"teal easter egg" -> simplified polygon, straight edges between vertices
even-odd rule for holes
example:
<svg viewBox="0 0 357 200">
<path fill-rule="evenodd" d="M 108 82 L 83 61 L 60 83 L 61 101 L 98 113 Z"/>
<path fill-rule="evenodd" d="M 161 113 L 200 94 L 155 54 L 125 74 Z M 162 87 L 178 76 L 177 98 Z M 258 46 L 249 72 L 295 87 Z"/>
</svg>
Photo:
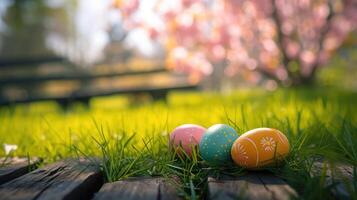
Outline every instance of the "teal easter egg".
<svg viewBox="0 0 357 200">
<path fill-rule="evenodd" d="M 231 148 L 234 142 L 238 137 L 238 133 L 231 127 L 227 125 L 223 124 L 216 124 L 207 129 L 203 135 L 199 146 L 200 154 L 204 160 L 213 165 L 220 165 L 232 162 L 230 151 L 231 153 Z"/>
</svg>

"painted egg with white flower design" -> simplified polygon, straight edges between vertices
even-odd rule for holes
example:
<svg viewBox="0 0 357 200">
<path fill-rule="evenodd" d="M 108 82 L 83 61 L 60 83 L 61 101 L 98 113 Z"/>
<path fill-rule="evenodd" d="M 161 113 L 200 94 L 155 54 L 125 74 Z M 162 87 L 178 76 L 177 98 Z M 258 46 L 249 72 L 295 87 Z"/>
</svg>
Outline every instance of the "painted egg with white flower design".
<svg viewBox="0 0 357 200">
<path fill-rule="evenodd" d="M 282 160 L 288 155 L 290 147 L 289 142 L 287 138 L 283 133 L 278 130 L 270 128 L 258 128 L 249 131 L 241 135 L 234 143 L 231 150 L 231 156 L 233 160 L 237 165 L 250 169 L 254 169 L 270 165 Z"/>
</svg>

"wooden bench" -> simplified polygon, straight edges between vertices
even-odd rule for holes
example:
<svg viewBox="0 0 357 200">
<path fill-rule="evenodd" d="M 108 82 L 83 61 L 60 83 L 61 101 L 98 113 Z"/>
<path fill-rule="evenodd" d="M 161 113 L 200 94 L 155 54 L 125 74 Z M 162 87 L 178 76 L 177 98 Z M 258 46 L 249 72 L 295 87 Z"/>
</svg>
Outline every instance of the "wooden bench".
<svg viewBox="0 0 357 200">
<path fill-rule="evenodd" d="M 105 96 L 119 94 L 137 94 L 146 93 L 150 95 L 153 100 L 165 100 L 169 91 L 174 90 L 192 90 L 198 87 L 196 84 L 190 84 L 185 75 L 168 72 L 165 68 L 161 66 L 140 70 L 104 70 L 100 71 L 88 70 L 75 66 L 71 63 L 61 58 L 55 57 L 47 57 L 49 58 L 6 60 L 0 60 L 0 105 L 7 105 L 19 103 L 28 103 L 38 101 L 56 101 L 63 107 L 68 107 L 68 105 L 74 102 L 81 102 L 88 106 L 91 97 Z M 48 91 L 51 84 L 57 88 Z M 50 73 L 51 67 L 56 70 Z"/>
<path fill-rule="evenodd" d="M 97 200 L 108 199 L 151 199 L 155 200 L 176 199 L 182 198 L 178 193 L 177 180 L 170 182 L 170 179 L 159 177 L 133 177 L 111 183 L 104 183 L 98 160 L 94 159 L 90 161 L 82 159 L 67 159 L 53 163 L 37 169 L 33 167 L 28 167 L 29 170 L 19 176 L 13 176 L 4 183 L 0 183 L 0 198 L 3 199 L 29 200 L 34 199 L 93 199 Z M 239 176 L 232 176 L 208 177 L 207 182 L 207 189 L 205 198 L 213 200 L 218 199 L 265 199 L 269 200 L 292 199 L 298 199 L 299 195 L 297 191 L 289 185 L 282 179 L 268 172 L 261 171 L 259 172 L 248 172 Z M 311 175 L 320 177 L 324 167 L 328 170 L 327 176 L 326 185 L 332 181 L 338 183 L 335 187 L 326 186 L 331 189 L 331 199 L 354 199 L 346 192 L 346 185 L 342 184 L 342 180 L 353 181 L 353 175 L 355 168 L 345 165 L 338 165 L 333 168 L 330 164 L 321 164 L 321 162 L 315 162 L 316 166 Z M 0 179 L 10 173 L 2 173 L 1 169 L 5 167 L 7 172 L 13 167 L 19 169 L 15 163 L 9 165 L 0 167 Z M 333 175 L 338 171 L 344 174 L 342 177 Z"/>
</svg>

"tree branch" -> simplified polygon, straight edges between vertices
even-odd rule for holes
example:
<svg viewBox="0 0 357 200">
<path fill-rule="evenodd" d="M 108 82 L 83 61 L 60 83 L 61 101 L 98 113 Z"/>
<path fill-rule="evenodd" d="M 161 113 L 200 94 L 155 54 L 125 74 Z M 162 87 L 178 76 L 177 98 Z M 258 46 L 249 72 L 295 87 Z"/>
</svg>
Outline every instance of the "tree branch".
<svg viewBox="0 0 357 200">
<path fill-rule="evenodd" d="M 289 78 L 293 78 L 293 74 L 289 71 L 288 67 L 290 60 L 288 57 L 283 44 L 284 42 L 284 34 L 282 30 L 282 22 L 279 16 L 276 3 L 276 0 L 272 0 L 272 18 L 276 25 L 277 33 L 277 44 L 279 49 L 281 53 L 282 59 L 282 63 L 284 66 L 284 67 L 288 74 Z"/>
<path fill-rule="evenodd" d="M 275 81 L 279 84 L 282 84 L 282 81 L 277 78 L 276 76 L 266 70 L 265 70 L 262 68 L 258 68 L 260 67 L 256 68 L 256 71 L 260 73 L 261 74 L 262 74 L 268 78 L 269 78 Z"/>
<path fill-rule="evenodd" d="M 304 77 L 307 79 L 310 79 L 315 76 L 317 68 L 318 68 L 319 64 L 319 56 L 321 51 L 323 51 L 323 44 L 332 26 L 332 20 L 335 15 L 335 13 L 333 9 L 332 0 L 328 0 L 329 12 L 328 16 L 326 18 L 326 22 L 324 26 L 322 28 L 320 37 L 318 43 L 317 58 L 312 66 L 311 72 L 310 73 L 308 77 Z"/>
</svg>

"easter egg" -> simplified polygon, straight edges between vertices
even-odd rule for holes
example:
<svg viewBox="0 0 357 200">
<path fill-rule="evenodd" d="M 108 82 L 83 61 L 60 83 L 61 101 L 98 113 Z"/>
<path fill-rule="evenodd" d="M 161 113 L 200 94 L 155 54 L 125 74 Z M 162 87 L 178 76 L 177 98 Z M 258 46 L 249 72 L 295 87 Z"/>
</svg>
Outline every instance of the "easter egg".
<svg viewBox="0 0 357 200">
<path fill-rule="evenodd" d="M 179 154 L 183 153 L 180 151 L 183 149 L 189 157 L 192 153 L 192 149 L 200 143 L 203 133 L 207 130 L 203 127 L 198 125 L 192 124 L 185 124 L 179 126 L 174 129 L 170 135 L 170 146 L 174 148 L 172 149 L 177 149 Z M 181 150 L 180 150 L 179 146 L 181 146 Z"/>
<path fill-rule="evenodd" d="M 258 128 L 249 131 L 241 135 L 234 143 L 231 150 L 231 154 L 233 161 L 238 165 L 250 169 L 258 168 L 272 164 L 278 161 L 283 159 L 289 152 L 290 147 L 289 142 L 286 136 L 278 130 L 269 128 Z"/>
<path fill-rule="evenodd" d="M 230 153 L 233 142 L 238 138 L 237 132 L 231 127 L 227 125 L 223 124 L 216 124 L 207 129 L 202 138 L 199 147 L 200 153 L 203 159 L 209 163 L 215 165 L 220 165 L 231 162 L 231 157 Z"/>
</svg>

